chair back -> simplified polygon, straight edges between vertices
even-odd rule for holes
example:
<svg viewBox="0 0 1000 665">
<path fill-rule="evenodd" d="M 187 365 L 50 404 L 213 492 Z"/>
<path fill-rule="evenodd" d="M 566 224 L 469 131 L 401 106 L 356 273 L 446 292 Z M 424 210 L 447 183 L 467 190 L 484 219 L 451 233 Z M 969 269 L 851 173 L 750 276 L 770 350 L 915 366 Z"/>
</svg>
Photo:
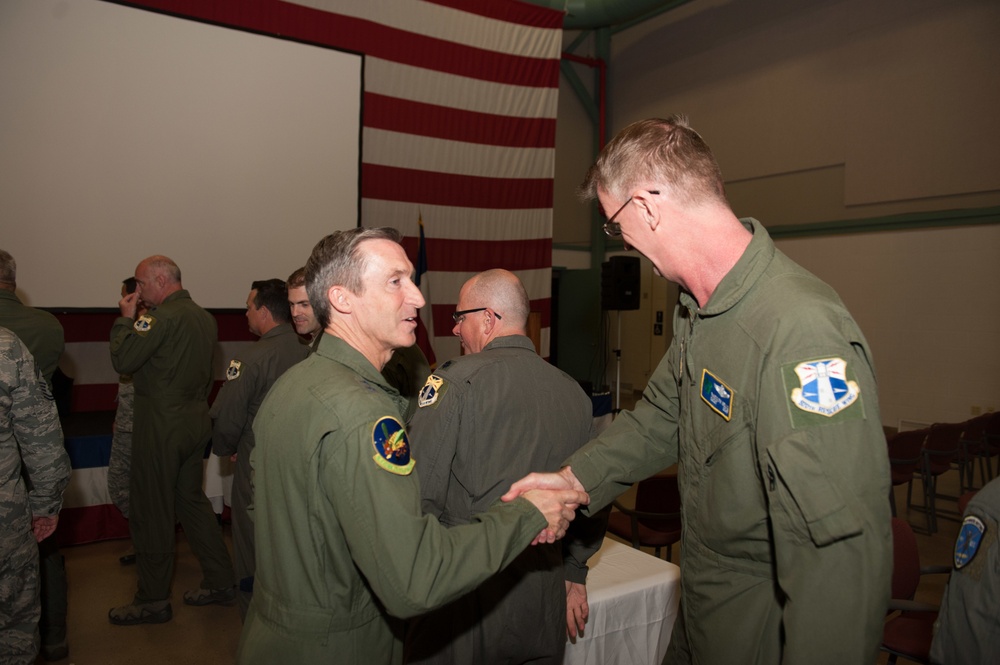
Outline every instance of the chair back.
<svg viewBox="0 0 1000 665">
<path fill-rule="evenodd" d="M 637 521 L 643 526 L 658 531 L 680 531 L 681 527 L 680 506 L 680 497 L 677 474 L 672 473 L 653 476 L 639 482 L 636 493 L 635 510 L 641 513 L 665 513 L 669 516 L 655 518 L 640 516 Z"/>
<path fill-rule="evenodd" d="M 961 440 L 968 450 L 972 452 L 979 450 L 984 442 L 986 437 L 986 430 L 988 422 L 993 414 L 986 413 L 966 421 L 964 424 Z"/>
<path fill-rule="evenodd" d="M 936 423 L 931 425 L 924 443 L 923 451 L 928 465 L 929 472 L 933 475 L 938 475 L 949 470 L 952 462 L 958 455 L 960 451 L 960 441 L 964 427 L 964 423 Z"/>
<path fill-rule="evenodd" d="M 1000 446 L 1000 411 L 988 413 L 984 428 L 987 444 L 992 447 Z"/>
<path fill-rule="evenodd" d="M 892 517 L 893 546 L 893 568 L 891 586 L 893 599 L 906 600 L 913 600 L 920 580 L 920 566 L 919 553 L 915 536 L 908 522 L 900 518 Z"/>
<path fill-rule="evenodd" d="M 909 482 L 918 468 L 921 457 L 921 451 L 928 433 L 928 428 L 923 429 L 902 431 L 887 437 L 888 453 L 893 486 Z"/>
</svg>

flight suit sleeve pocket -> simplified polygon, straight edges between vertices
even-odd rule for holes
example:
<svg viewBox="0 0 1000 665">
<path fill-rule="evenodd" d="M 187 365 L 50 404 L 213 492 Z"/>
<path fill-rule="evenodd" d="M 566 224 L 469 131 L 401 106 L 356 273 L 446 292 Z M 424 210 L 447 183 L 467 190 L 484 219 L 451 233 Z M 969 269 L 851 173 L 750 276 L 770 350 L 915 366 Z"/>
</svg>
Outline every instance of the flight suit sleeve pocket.
<svg viewBox="0 0 1000 665">
<path fill-rule="evenodd" d="M 768 466 L 767 472 L 772 503 L 776 500 L 783 508 L 792 522 L 805 527 L 809 537 L 815 545 L 821 547 L 859 534 L 863 531 L 862 523 L 829 476 L 821 458 L 809 447 L 818 443 L 814 441 L 786 440 L 768 449 Z"/>
</svg>

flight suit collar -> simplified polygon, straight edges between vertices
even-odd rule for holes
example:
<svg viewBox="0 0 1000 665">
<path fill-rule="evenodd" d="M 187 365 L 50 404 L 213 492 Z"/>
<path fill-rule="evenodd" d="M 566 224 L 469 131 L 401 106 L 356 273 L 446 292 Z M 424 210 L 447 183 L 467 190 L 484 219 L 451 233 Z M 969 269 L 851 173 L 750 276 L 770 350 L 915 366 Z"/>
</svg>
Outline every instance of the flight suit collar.
<svg viewBox="0 0 1000 665">
<path fill-rule="evenodd" d="M 339 363 L 349 368 L 366 381 L 373 384 L 377 384 L 388 392 L 398 395 L 398 391 L 389 385 L 379 372 L 366 357 L 342 339 L 333 335 L 322 332 L 314 353 Z"/>
<path fill-rule="evenodd" d="M 185 289 L 181 289 L 176 291 L 165 297 L 161 303 L 152 309 L 154 310 L 158 307 L 160 307 L 170 302 L 182 299 L 191 299 L 189 292 Z"/>
<path fill-rule="evenodd" d="M 292 333 L 295 333 L 290 323 L 281 323 L 274 327 L 265 334 L 260 336 L 260 339 L 267 339 L 281 335 Z"/>
<path fill-rule="evenodd" d="M 483 348 L 483 352 L 491 349 L 506 348 L 517 348 L 526 349 L 535 352 L 535 348 L 533 342 L 527 337 L 523 335 L 505 335 L 492 340 Z"/>
<path fill-rule="evenodd" d="M 23 305 L 22 301 L 19 298 L 16 294 L 16 292 L 5 289 L 0 289 L 0 300 L 9 300 L 18 304 Z"/>
<path fill-rule="evenodd" d="M 776 249 L 771 238 L 761 223 L 753 218 L 741 218 L 741 222 L 753 235 L 749 244 L 738 261 L 719 283 L 706 305 L 700 308 L 694 298 L 687 292 L 681 291 L 681 301 L 684 306 L 702 316 L 718 315 L 734 307 L 751 289 L 767 268 L 774 256 Z"/>
</svg>

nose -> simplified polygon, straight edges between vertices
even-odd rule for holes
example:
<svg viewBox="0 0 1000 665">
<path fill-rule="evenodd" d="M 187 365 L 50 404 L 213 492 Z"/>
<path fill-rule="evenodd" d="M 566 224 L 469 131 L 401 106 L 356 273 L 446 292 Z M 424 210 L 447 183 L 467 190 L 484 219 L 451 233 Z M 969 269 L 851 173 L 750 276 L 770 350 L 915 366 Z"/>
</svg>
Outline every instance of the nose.
<svg viewBox="0 0 1000 665">
<path fill-rule="evenodd" d="M 460 322 L 456 322 L 453 327 L 452 331 L 453 335 L 458 336 L 460 336 L 459 327 L 460 329 Z"/>
<path fill-rule="evenodd" d="M 422 308 L 426 303 L 425 299 L 417 286 L 412 281 L 408 280 L 406 281 L 407 295 L 407 302 L 408 302 L 418 309 Z"/>
</svg>

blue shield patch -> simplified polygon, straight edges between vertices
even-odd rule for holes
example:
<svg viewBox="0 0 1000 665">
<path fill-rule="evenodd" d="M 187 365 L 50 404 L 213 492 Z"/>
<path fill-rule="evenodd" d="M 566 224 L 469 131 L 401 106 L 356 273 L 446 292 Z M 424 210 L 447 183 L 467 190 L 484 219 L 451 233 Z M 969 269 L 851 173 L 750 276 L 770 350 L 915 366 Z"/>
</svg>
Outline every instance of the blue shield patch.
<svg viewBox="0 0 1000 665">
<path fill-rule="evenodd" d="M 397 475 L 409 475 L 414 467 L 415 462 L 411 459 L 408 441 L 405 430 L 400 422 L 394 418 L 386 416 L 375 422 L 372 433 L 372 443 L 376 453 L 373 458 L 377 465 L 383 469 Z"/>
<path fill-rule="evenodd" d="M 956 542 L 954 554 L 954 564 L 956 569 L 961 569 L 972 561 L 977 552 L 986 530 L 985 524 L 977 517 L 970 515 L 964 519 Z"/>
<path fill-rule="evenodd" d="M 730 421 L 732 411 L 733 393 L 732 389 L 718 378 L 706 369 L 703 369 L 701 385 L 701 397 L 709 406 L 714 411 L 723 417 L 727 422 Z"/>
<path fill-rule="evenodd" d="M 854 403 L 861 393 L 857 382 L 847 380 L 847 362 L 840 358 L 831 358 L 800 363 L 794 369 L 801 385 L 790 392 L 793 404 L 801 410 L 820 415 L 831 417 Z"/>
</svg>

